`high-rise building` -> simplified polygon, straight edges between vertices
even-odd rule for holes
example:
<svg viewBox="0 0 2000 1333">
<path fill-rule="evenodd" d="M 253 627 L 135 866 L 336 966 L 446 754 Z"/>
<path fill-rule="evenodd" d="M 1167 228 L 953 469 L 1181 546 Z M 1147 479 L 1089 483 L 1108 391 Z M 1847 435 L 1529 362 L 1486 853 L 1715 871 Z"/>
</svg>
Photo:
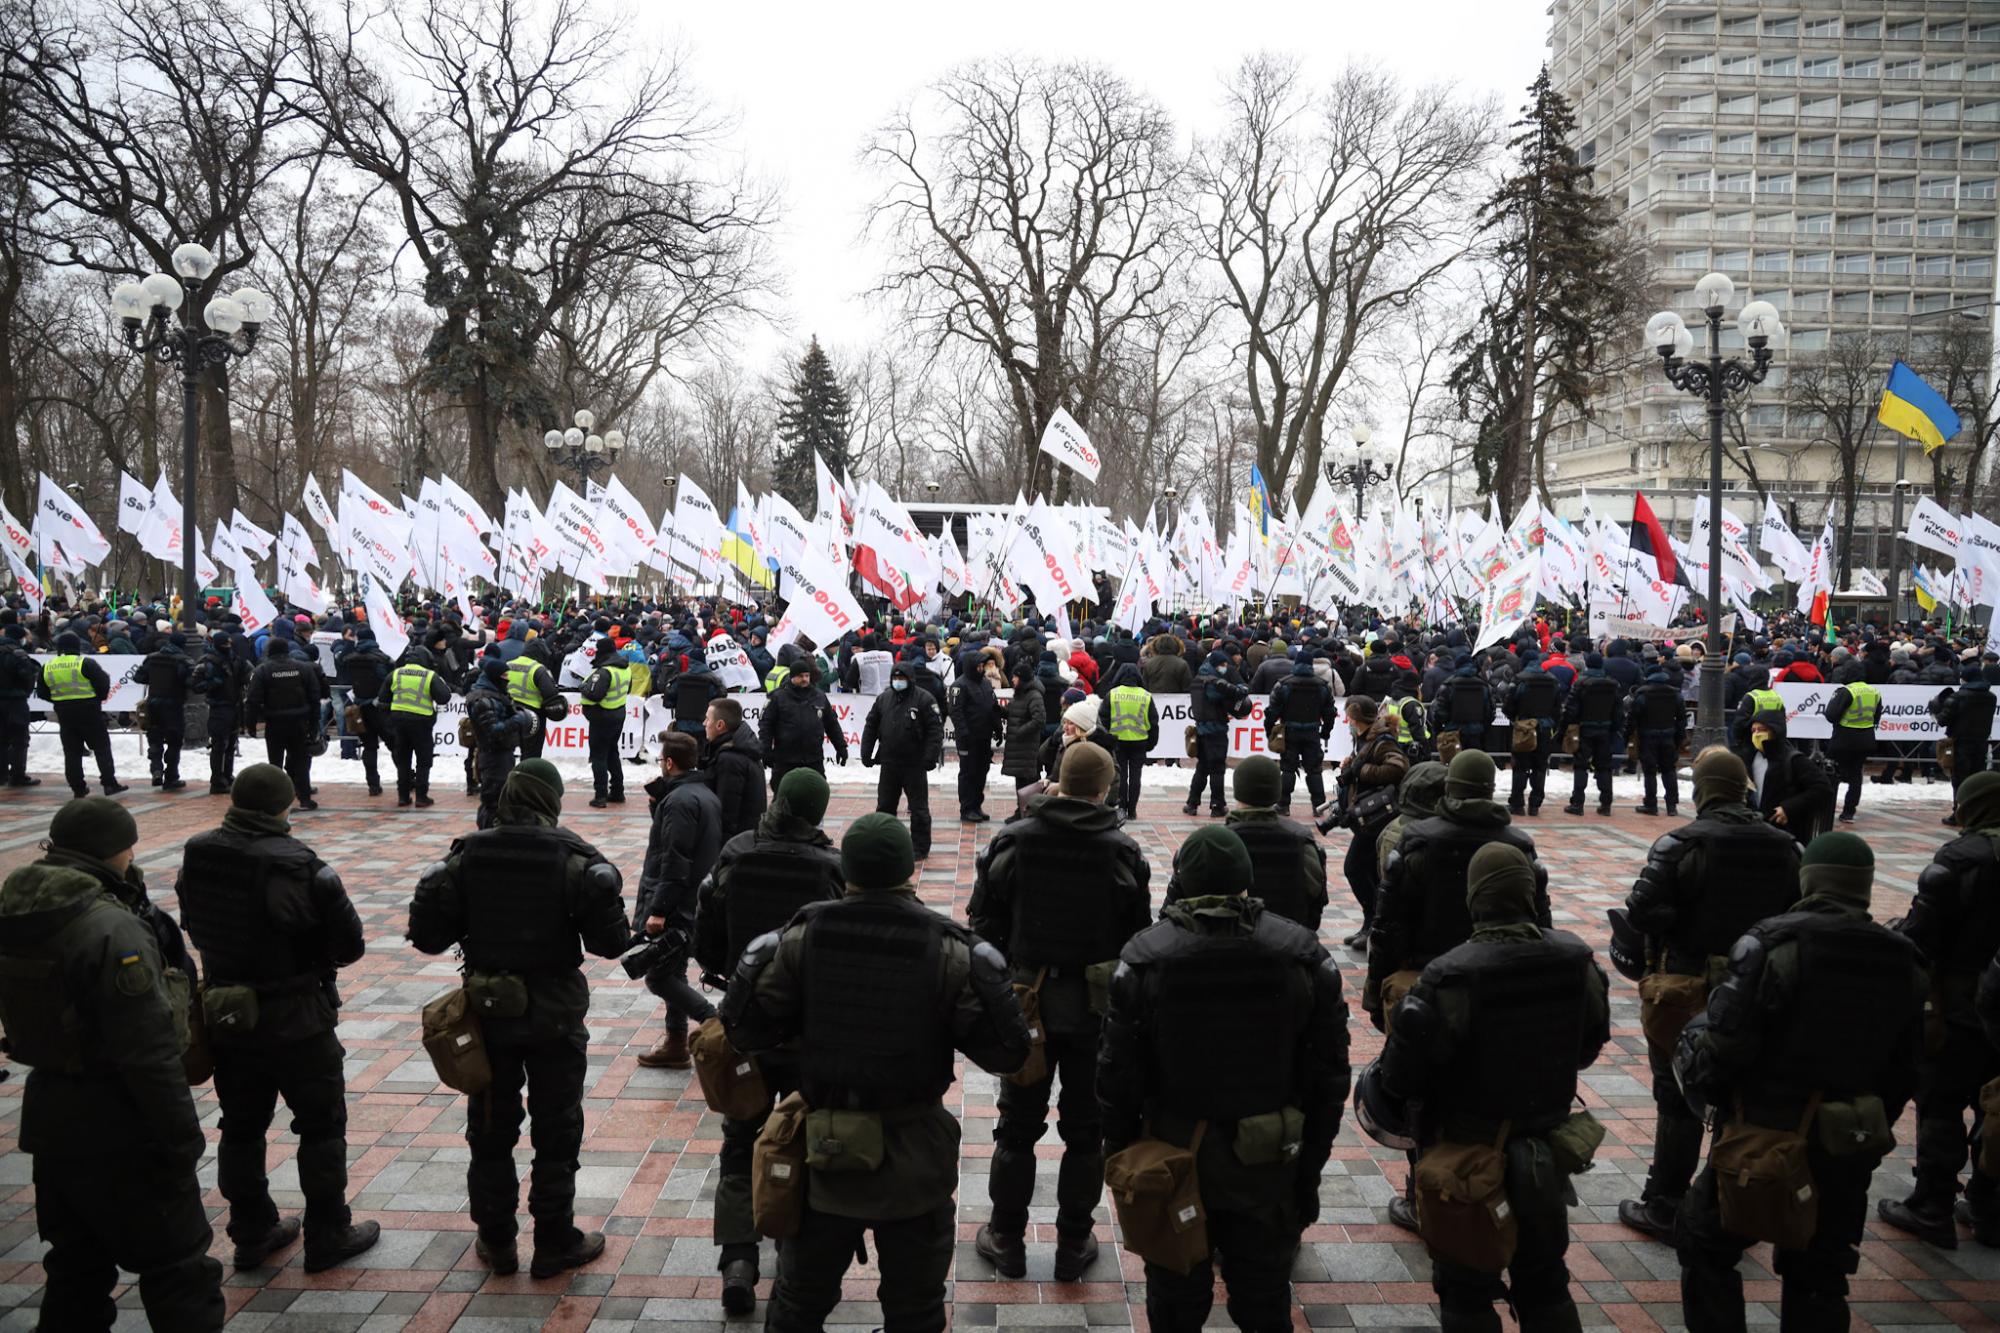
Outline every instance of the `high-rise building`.
<svg viewBox="0 0 2000 1333">
<path fill-rule="evenodd" d="M 2000 238 L 2000 3 L 1995 0 L 1553 0 L 1550 64 L 1554 85 L 1576 108 L 1580 151 L 1629 224 L 1650 246 L 1665 302 L 1698 328 L 1693 283 L 1709 270 L 1728 274 L 1738 289 L 1730 311 L 1758 297 L 1778 306 L 1790 335 L 1769 378 L 1746 399 L 1731 426 L 1726 478 L 1747 490 L 1750 467 L 1777 494 L 1825 494 L 1841 465 L 1813 414 L 1791 402 L 1790 372 L 1849 333 L 1867 334 L 1882 371 L 1898 355 L 1918 365 L 1942 320 L 1989 319 Z M 1685 495 L 1708 475 L 1705 405 L 1671 387 L 1650 361 L 1605 387 L 1591 421 L 1567 423 L 1549 444 L 1552 490 L 1637 488 Z M 1863 461 L 1863 527 L 1886 526 L 1888 486 L 1895 475 L 1896 439 L 1881 431 Z M 1857 544 L 1857 563 L 1881 563 L 1872 535 Z M 1725 327 L 1725 352 L 1744 353 L 1733 324 Z M 1911 477 L 1929 475 L 1913 445 Z M 1646 312 L 1632 319 L 1634 348 Z"/>
</svg>

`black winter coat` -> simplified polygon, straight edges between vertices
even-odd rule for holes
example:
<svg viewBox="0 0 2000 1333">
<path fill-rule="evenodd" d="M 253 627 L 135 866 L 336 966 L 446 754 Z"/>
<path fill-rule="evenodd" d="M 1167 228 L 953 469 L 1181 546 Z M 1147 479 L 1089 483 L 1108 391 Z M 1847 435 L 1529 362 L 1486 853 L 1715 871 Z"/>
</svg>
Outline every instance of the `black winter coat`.
<svg viewBox="0 0 2000 1333">
<path fill-rule="evenodd" d="M 704 745 L 702 769 L 716 795 L 720 809 L 721 839 L 725 842 L 736 835 L 754 828 L 766 807 L 766 793 L 761 749 L 756 731 L 746 719 L 733 734 Z"/>
</svg>

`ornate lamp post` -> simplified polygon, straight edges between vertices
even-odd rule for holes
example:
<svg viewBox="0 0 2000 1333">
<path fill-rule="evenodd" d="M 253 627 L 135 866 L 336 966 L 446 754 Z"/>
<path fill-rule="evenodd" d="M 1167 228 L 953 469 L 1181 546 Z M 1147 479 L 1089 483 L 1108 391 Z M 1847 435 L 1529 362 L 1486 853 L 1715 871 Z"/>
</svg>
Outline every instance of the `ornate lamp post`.
<svg viewBox="0 0 2000 1333">
<path fill-rule="evenodd" d="M 160 364 L 180 367 L 183 393 L 182 542 L 182 602 L 180 620 L 183 629 L 192 629 L 200 595 L 195 569 L 198 534 L 196 503 L 200 376 L 205 369 L 249 354 L 273 308 L 269 296 L 250 287 L 210 299 L 198 320 L 191 307 L 182 311 L 187 293 L 198 289 L 216 273 L 217 260 L 206 247 L 188 242 L 172 251 L 175 276 L 155 272 L 142 281 L 123 281 L 112 291 L 111 306 L 121 321 L 125 345 Z"/>
<path fill-rule="evenodd" d="M 1678 389 L 1706 400 L 1710 447 L 1707 624 L 1705 651 L 1698 680 L 1697 713 L 1693 743 L 1695 750 L 1725 741 L 1724 707 L 1725 646 L 1721 628 L 1721 534 L 1723 427 L 1724 409 L 1730 395 L 1743 393 L 1765 378 L 1772 358 L 1770 340 L 1783 332 L 1777 309 L 1767 301 L 1751 301 L 1738 313 L 1737 324 L 1753 354 L 1750 364 L 1721 355 L 1722 321 L 1735 284 L 1722 273 L 1709 273 L 1696 284 L 1695 292 L 1707 323 L 1708 347 L 1706 360 L 1689 360 L 1695 339 L 1679 315 L 1669 310 L 1655 315 L 1646 323 L 1646 342 L 1660 354 L 1665 377 Z"/>
<path fill-rule="evenodd" d="M 1368 454 L 1368 446 L 1372 438 L 1372 429 L 1364 424 L 1357 424 L 1351 429 L 1357 455 L 1352 463 L 1336 467 L 1331 461 L 1325 464 L 1325 472 L 1329 482 L 1336 486 L 1353 488 L 1355 499 L 1354 521 L 1359 521 L 1365 505 L 1365 494 L 1370 487 L 1391 480 L 1394 474 L 1393 464 L 1373 462 Z"/>
<path fill-rule="evenodd" d="M 626 441 L 623 431 L 615 428 L 600 435 L 591 432 L 596 418 L 590 409 L 578 409 L 574 415 L 574 425 L 566 431 L 551 429 L 545 433 L 544 442 L 556 467 L 571 471 L 577 476 L 577 493 L 586 494 L 591 474 L 614 467 Z"/>
</svg>

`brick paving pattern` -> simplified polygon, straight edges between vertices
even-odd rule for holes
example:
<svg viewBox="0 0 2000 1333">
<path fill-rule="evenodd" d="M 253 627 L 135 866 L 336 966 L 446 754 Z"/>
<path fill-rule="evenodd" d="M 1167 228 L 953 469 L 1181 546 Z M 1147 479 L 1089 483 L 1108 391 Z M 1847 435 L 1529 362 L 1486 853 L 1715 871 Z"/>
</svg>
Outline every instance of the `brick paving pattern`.
<svg viewBox="0 0 2000 1333">
<path fill-rule="evenodd" d="M 367 958 L 341 975 L 349 1103 L 349 1159 L 355 1215 L 382 1223 L 381 1243 L 344 1267 L 308 1277 L 295 1246 L 272 1268 L 224 1275 L 231 1330 L 698 1330 L 751 1324 L 722 1318 L 709 1228 L 721 1129 L 686 1072 L 642 1070 L 635 1059 L 658 1038 L 660 1003 L 608 962 L 594 964 L 578 1222 L 608 1233 L 602 1260 L 549 1281 L 493 1277 L 474 1259 L 465 1192 L 464 1099 L 439 1086 L 416 1038 L 419 1007 L 453 980 L 452 963 L 415 954 L 401 938 L 411 884 L 471 822 L 476 801 L 448 791 L 456 768 L 440 764 L 437 808 L 411 812 L 342 785 L 323 788 L 321 811 L 296 817 L 295 832 L 340 871 L 371 936 Z M 1632 1330 L 1681 1327 L 1674 1252 L 1619 1225 L 1616 1202 L 1639 1192 L 1653 1136 L 1649 1078 L 1634 986 L 1613 974 L 1613 1041 L 1583 1081 L 1584 1099 L 1610 1132 L 1594 1170 L 1578 1179 L 1569 1258 L 1584 1325 Z M 1363 1138 L 1348 1116 L 1322 1181 L 1322 1219 L 1307 1233 L 1295 1272 L 1295 1327 L 1433 1328 L 1438 1324 L 1423 1246 L 1387 1222 L 1385 1205 L 1402 1184 L 1403 1156 Z M 1055 1134 L 1046 1138 L 1025 1282 L 999 1281 L 971 1246 L 985 1203 L 997 1080 L 972 1069 L 949 1096 L 964 1123 L 958 1250 L 951 1293 L 956 1327 L 1145 1328 L 1140 1263 L 1115 1247 L 1107 1206 L 1097 1212 L 1103 1254 L 1081 1284 L 1052 1283 Z M 1874 1223 L 1873 1209 L 1852 1298 L 1856 1328 L 1951 1324 L 1991 1327 L 2000 1315 L 2000 1255 L 1962 1238 L 1958 1251 L 1938 1251 Z M 1634 816 L 1624 800 L 1615 816 L 1526 820 L 1550 869 L 1558 923 L 1604 949 L 1606 909 L 1619 903 L 1664 820 Z M 0 1331 L 33 1327 L 41 1280 L 29 1162 L 17 1149 L 21 1082 L 0 1083 Z M 1933 798 L 1864 808 L 1859 827 L 1878 852 L 1877 920 L 1897 917 L 1943 832 L 1937 821 L 1949 804 L 1941 785 Z M 220 820 L 224 799 L 149 793 L 142 786 L 124 799 L 140 820 L 139 862 L 165 905 L 183 838 Z M 977 848 L 995 826 L 958 825 L 940 791 L 936 847 L 921 880 L 924 901 L 963 920 Z M 601 813 L 585 809 L 574 784 L 564 819 L 636 877 L 647 831 L 643 802 Z M 61 788 L 0 795 L 0 873 L 33 859 Z M 1359 911 L 1337 883 L 1322 937 L 1344 962 L 1357 1070 L 1381 1045 L 1355 1000 L 1362 971 L 1337 942 L 1359 925 Z M 1150 790 L 1133 832 L 1154 862 L 1156 896 L 1177 843 L 1203 820 L 1181 817 L 1178 798 Z M 1764 1245 L 1745 1258 L 1750 1322 L 1776 1324 L 1778 1289 Z M 851 1271 L 834 1324 L 879 1327 L 872 1270 Z M 273 1197 L 288 1212 L 300 1207 L 289 1134 L 271 1145 Z M 1913 1118 L 1905 1115 L 1898 1149 L 1876 1175 L 1878 1198 L 1906 1192 Z M 860 788 L 836 785 L 827 823 L 833 833 L 872 806 Z M 221 1259 L 228 1261 L 212 1155 L 201 1168 Z M 124 1289 L 120 1329 L 145 1327 L 134 1290 Z M 196 1094 L 212 1142 L 218 1114 L 211 1089 Z M 1329 863 L 1337 868 L 1345 834 L 1331 839 Z M 1230 1328 L 1219 1298 L 1211 1326 Z M 775 1266 L 767 1247 L 761 1298 Z"/>
</svg>

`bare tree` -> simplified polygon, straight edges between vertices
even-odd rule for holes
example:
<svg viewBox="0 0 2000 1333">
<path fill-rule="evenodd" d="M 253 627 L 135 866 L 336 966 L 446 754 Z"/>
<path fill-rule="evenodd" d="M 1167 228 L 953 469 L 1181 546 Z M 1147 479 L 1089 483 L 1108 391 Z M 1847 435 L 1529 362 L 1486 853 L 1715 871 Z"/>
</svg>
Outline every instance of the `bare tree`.
<svg viewBox="0 0 2000 1333">
<path fill-rule="evenodd" d="M 503 423 L 533 429 L 514 441 L 525 468 L 555 412 L 534 359 L 568 308 L 587 297 L 606 272 L 630 263 L 649 270 L 686 301 L 678 327 L 711 325 L 741 312 L 752 299 L 766 204 L 741 183 L 705 179 L 698 160 L 720 128 L 690 84 L 685 67 L 674 52 L 642 64 L 628 80 L 635 53 L 626 28 L 594 18 L 586 0 L 552 0 L 536 9 L 523 0 L 414 0 L 400 8 L 365 10 L 351 2 L 323 23 L 299 0 L 286 2 L 309 33 L 301 78 L 286 91 L 356 169 L 386 185 L 408 249 L 424 270 L 424 299 L 439 318 L 428 351 L 428 379 L 455 396 L 465 415 L 469 441 L 467 488 L 490 509 L 499 505 Z"/>
<path fill-rule="evenodd" d="M 1127 325 L 1144 315 L 1175 260 L 1174 206 L 1179 180 L 1168 118 L 1156 102 L 1100 66 L 997 58 L 966 65 L 931 87 L 925 111 L 904 107 L 878 132 L 863 155 L 888 181 L 871 214 L 871 228 L 894 243 L 898 253 L 878 290 L 897 299 L 933 350 L 956 341 L 972 346 L 992 363 L 1012 417 L 1012 486 L 1033 490 L 1041 435 L 1059 406 L 1091 429 L 1112 352 Z M 1052 489 L 1067 495 L 1066 471 Z M 935 107 L 935 129 L 922 123 Z"/>
<path fill-rule="evenodd" d="M 776 423 L 769 399 L 730 365 L 720 364 L 705 367 L 688 379 L 685 389 L 689 435 L 684 439 L 687 449 L 680 466 L 710 496 L 725 519 L 734 503 L 739 479 L 751 491 L 766 489 Z"/>
<path fill-rule="evenodd" d="M 1920 346 L 1912 350 L 1920 357 L 1926 379 L 1938 389 L 1961 417 L 1961 432 L 1944 448 L 1929 454 L 1935 500 L 1953 513 L 1970 510 L 1975 487 L 1988 460 L 1988 452 L 2000 427 L 2000 385 L 1993 376 L 1994 338 L 1991 321 L 1958 318 L 1926 330 Z"/>
<path fill-rule="evenodd" d="M 1194 160 L 1203 254 L 1221 270 L 1226 301 L 1242 331 L 1238 366 L 1245 403 L 1256 424 L 1256 461 L 1274 492 L 1292 488 L 1301 507 L 1313 489 L 1325 449 L 1325 424 L 1357 355 L 1455 261 L 1469 238 L 1470 204 L 1495 141 L 1495 105 L 1468 103 L 1442 87 L 1405 93 L 1391 76 L 1350 67 L 1322 93 L 1307 89 L 1295 61 L 1260 54 L 1245 61 L 1227 85 L 1230 126 L 1217 140 L 1199 146 Z"/>
<path fill-rule="evenodd" d="M 1787 372 L 1787 395 L 1796 425 L 1811 432 L 1810 444 L 1831 447 L 1838 461 L 1837 493 L 1841 513 L 1837 537 L 1838 587 L 1849 585 L 1859 485 L 1866 465 L 1864 456 L 1879 405 L 1884 355 L 1874 335 L 1864 332 L 1833 333 L 1824 351 L 1792 355 Z"/>
</svg>

